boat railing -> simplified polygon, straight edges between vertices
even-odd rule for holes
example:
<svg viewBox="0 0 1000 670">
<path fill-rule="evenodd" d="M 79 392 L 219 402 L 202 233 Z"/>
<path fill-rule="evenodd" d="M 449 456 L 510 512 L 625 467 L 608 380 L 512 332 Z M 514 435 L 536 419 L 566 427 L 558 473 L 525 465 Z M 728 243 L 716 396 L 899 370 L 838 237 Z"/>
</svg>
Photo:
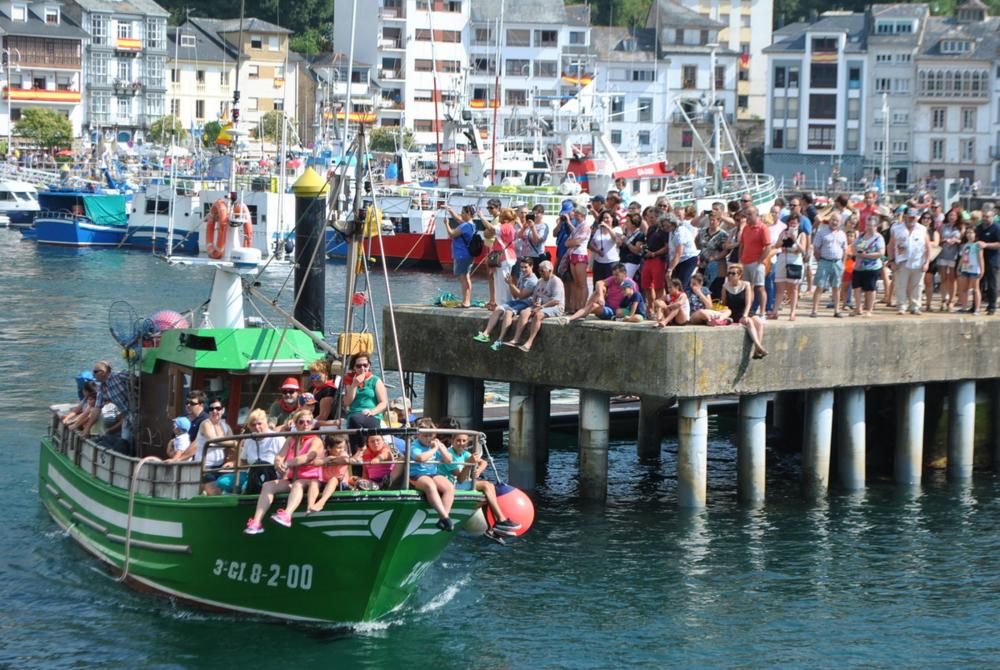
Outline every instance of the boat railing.
<svg viewBox="0 0 1000 670">
<path fill-rule="evenodd" d="M 63 209 L 59 210 L 40 210 L 36 215 L 36 220 L 42 219 L 51 221 L 58 220 L 70 222 L 83 221 L 90 221 L 88 216 L 81 214 L 76 214 L 68 210 Z"/>
<path fill-rule="evenodd" d="M 52 409 L 49 437 L 55 450 L 64 456 L 77 468 L 109 486 L 128 491 L 137 472 L 136 493 L 148 497 L 180 500 L 194 498 L 202 493 L 203 483 L 208 479 L 231 474 L 233 482 L 244 482 L 250 473 L 271 467 L 271 464 L 245 464 L 238 459 L 232 459 L 235 464 L 219 468 L 208 468 L 204 461 L 147 461 L 139 468 L 143 458 L 126 454 L 99 443 L 100 437 L 87 436 L 62 423 L 62 418 L 69 409 L 70 405 L 54 405 Z M 398 428 L 341 430 L 336 428 L 324 428 L 312 431 L 265 433 L 246 433 L 207 440 L 203 453 L 207 454 L 213 445 L 263 438 L 314 435 L 321 437 L 337 434 L 348 436 L 357 435 L 363 439 L 375 434 L 401 437 L 406 445 L 404 451 L 391 461 L 392 466 L 403 465 L 401 476 L 392 478 L 401 485 L 395 488 L 409 489 L 409 443 L 421 434 L 451 435 L 464 434 L 470 437 L 469 450 L 481 454 L 485 443 L 485 434 L 470 430 Z M 392 449 L 391 439 L 387 444 Z"/>
<path fill-rule="evenodd" d="M 487 201 L 493 198 L 500 199 L 504 207 L 532 207 L 539 204 L 544 206 L 546 214 L 555 215 L 559 213 L 562 202 L 575 196 L 552 191 L 532 190 L 499 190 L 440 188 L 407 185 L 384 189 L 376 195 L 409 196 L 411 199 L 411 209 L 429 212 L 436 211 L 446 204 L 455 208 L 472 203 L 485 211 Z"/>
</svg>

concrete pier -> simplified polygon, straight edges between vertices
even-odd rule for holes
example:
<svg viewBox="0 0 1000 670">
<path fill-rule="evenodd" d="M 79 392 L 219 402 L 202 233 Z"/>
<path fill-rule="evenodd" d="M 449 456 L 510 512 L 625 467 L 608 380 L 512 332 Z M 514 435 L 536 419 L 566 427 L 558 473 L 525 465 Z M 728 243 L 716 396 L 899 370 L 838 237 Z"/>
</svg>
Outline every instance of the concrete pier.
<svg viewBox="0 0 1000 670">
<path fill-rule="evenodd" d="M 580 390 L 579 471 L 580 491 L 582 497 L 599 500 L 606 500 L 607 492 L 608 450 L 610 421 L 610 395 L 599 391 Z"/>
<path fill-rule="evenodd" d="M 637 442 L 637 452 L 640 459 L 658 458 L 661 452 L 663 437 L 661 414 L 663 410 L 673 404 L 673 400 L 649 395 L 643 395 L 640 401 Z"/>
<path fill-rule="evenodd" d="M 426 416 L 437 418 L 446 415 L 447 411 L 447 390 L 448 384 L 446 375 L 429 372 L 425 375 L 424 390 L 423 409 Z"/>
<path fill-rule="evenodd" d="M 923 441 L 925 398 L 925 390 L 922 384 L 899 385 L 896 389 L 897 415 L 896 439 L 894 469 L 895 481 L 900 484 L 914 486 L 919 485 L 921 481 L 923 454 Z"/>
<path fill-rule="evenodd" d="M 975 430 L 976 390 L 975 381 L 956 381 L 950 385 L 948 404 L 949 410 L 948 433 L 948 460 L 947 469 L 948 477 L 953 480 L 964 480 L 972 477 Z"/>
<path fill-rule="evenodd" d="M 482 419 L 481 415 L 477 418 L 475 414 L 475 384 L 473 379 L 466 377 L 453 376 L 448 378 L 447 385 L 447 415 L 457 419 L 463 428 L 474 428 Z"/>
<path fill-rule="evenodd" d="M 527 491 L 533 490 L 536 480 L 536 461 L 535 444 L 536 440 L 535 399 L 535 387 L 529 384 L 511 383 L 509 394 L 509 479 L 511 484 Z"/>
<path fill-rule="evenodd" d="M 551 388 L 536 385 L 534 392 L 534 449 L 536 466 L 535 471 L 536 482 L 543 477 L 549 459 L 549 419 L 551 412 Z"/>
<path fill-rule="evenodd" d="M 834 395 L 833 390 L 818 390 L 809 392 L 806 398 L 806 412 L 805 435 L 802 452 L 802 481 L 803 491 L 807 496 L 818 497 L 826 495 L 829 487 L 829 477 L 831 450 Z"/>
<path fill-rule="evenodd" d="M 737 454 L 738 473 L 737 486 L 739 501 L 746 503 L 757 504 L 763 501 L 765 496 L 765 481 L 766 467 L 765 463 L 766 441 L 767 396 L 760 394 L 741 396 L 739 407 L 739 440 Z"/>
<path fill-rule="evenodd" d="M 708 425 L 706 404 L 703 400 L 686 398 L 679 401 L 678 423 L 678 436 L 679 440 L 677 460 L 678 482 L 678 499 L 680 506 L 690 508 L 704 508 L 707 501 L 707 451 Z"/>
<path fill-rule="evenodd" d="M 866 445 L 865 388 L 853 387 L 838 390 L 836 399 L 838 421 L 837 476 L 841 487 L 848 491 L 857 491 L 865 488 L 866 474 Z"/>
</svg>

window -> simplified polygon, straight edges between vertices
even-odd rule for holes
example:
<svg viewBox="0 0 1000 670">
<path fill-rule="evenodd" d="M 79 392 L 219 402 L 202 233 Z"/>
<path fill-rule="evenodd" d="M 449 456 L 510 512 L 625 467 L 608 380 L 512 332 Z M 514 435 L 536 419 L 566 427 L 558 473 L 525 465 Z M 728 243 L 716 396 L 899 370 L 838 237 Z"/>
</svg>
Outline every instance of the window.
<svg viewBox="0 0 1000 670">
<path fill-rule="evenodd" d="M 652 122 L 653 118 L 653 102 L 652 98 L 638 98 L 638 122 Z M 648 142 L 642 143 L 643 144 L 648 144 Z"/>
<path fill-rule="evenodd" d="M 878 22 L 876 25 L 876 32 L 879 34 L 892 34 L 894 30 L 894 24 L 889 22 Z"/>
<path fill-rule="evenodd" d="M 893 57 L 892 54 L 886 53 L 877 53 L 875 58 L 877 63 L 887 63 L 891 62 Z"/>
<path fill-rule="evenodd" d="M 229 71 L 224 71 L 220 73 L 220 82 L 222 86 L 229 86 L 230 80 L 230 75 Z"/>
<path fill-rule="evenodd" d="M 505 104 L 511 106 L 527 106 L 527 91 L 515 89 L 507 89 L 505 92 Z"/>
<path fill-rule="evenodd" d="M 149 49 L 158 50 L 166 49 L 166 21 L 162 19 L 151 19 L 146 19 L 145 28 L 145 47 Z"/>
<path fill-rule="evenodd" d="M 909 111 L 894 111 L 892 114 L 892 125 L 907 125 L 909 122 Z"/>
<path fill-rule="evenodd" d="M 799 113 L 799 98 L 794 96 L 787 99 L 788 118 L 797 118 Z"/>
<path fill-rule="evenodd" d="M 170 83 L 177 83 L 179 80 L 179 71 L 175 68 L 170 68 Z"/>
<path fill-rule="evenodd" d="M 699 36 L 699 45 L 708 45 L 710 36 L 709 31 L 705 30 L 701 30 Z"/>
<path fill-rule="evenodd" d="M 106 53 L 96 52 L 92 54 L 91 63 L 91 68 L 90 81 L 99 85 L 108 83 L 109 71 L 110 54 Z"/>
<path fill-rule="evenodd" d="M 861 89 L 861 67 L 851 67 L 847 70 L 849 74 L 848 79 L 848 89 Z"/>
<path fill-rule="evenodd" d="M 682 65 L 682 88 L 687 89 L 694 89 L 697 84 L 697 66 L 693 65 Z"/>
<path fill-rule="evenodd" d="M 429 59 L 415 59 L 414 64 L 414 70 L 418 72 L 432 72 L 432 61 Z"/>
<path fill-rule="evenodd" d="M 530 73 L 530 61 L 526 59 L 507 59 L 505 63 L 505 76 L 522 77 L 527 77 Z"/>
<path fill-rule="evenodd" d="M 836 118 L 836 108 L 837 96 L 833 94 L 813 94 L 809 96 L 809 117 L 816 119 L 832 119 Z"/>
<path fill-rule="evenodd" d="M 985 70 L 921 70 L 918 74 L 918 91 L 921 96 L 937 97 L 984 98 L 988 96 L 988 90 L 989 72 Z"/>
<path fill-rule="evenodd" d="M 433 91 L 429 89 L 416 89 L 414 92 L 414 96 L 413 98 L 415 102 L 433 102 Z"/>
<path fill-rule="evenodd" d="M 430 42 L 431 41 L 445 43 L 457 43 L 461 41 L 461 34 L 459 31 L 445 30 L 434 30 L 433 35 L 430 29 L 416 29 L 414 38 L 418 41 Z"/>
<path fill-rule="evenodd" d="M 180 113 L 180 100 L 176 98 L 172 98 L 170 101 L 170 116 L 178 117 Z"/>
<path fill-rule="evenodd" d="M 786 84 L 786 73 L 787 71 L 785 67 L 776 67 L 774 71 L 773 84 L 773 88 L 785 88 Z"/>
<path fill-rule="evenodd" d="M 835 132 L 836 130 L 834 126 L 820 125 L 810 125 L 808 129 L 807 141 L 809 150 L 833 150 L 835 141 Z"/>
<path fill-rule="evenodd" d="M 771 144 L 772 148 L 777 149 L 784 148 L 784 128 L 773 128 L 772 131 L 772 139 Z"/>
<path fill-rule="evenodd" d="M 16 4 L 12 6 L 12 21 L 19 22 L 25 22 L 28 20 L 27 11 L 27 6 L 22 4 Z"/>
<path fill-rule="evenodd" d="M 799 84 L 799 70 L 796 68 L 790 68 L 788 72 L 788 88 L 798 88 Z"/>
<path fill-rule="evenodd" d="M 196 83 L 200 85 L 204 85 L 206 78 L 204 70 L 197 70 L 196 73 Z"/>
<path fill-rule="evenodd" d="M 650 131 L 638 131 L 638 141 L 641 146 L 648 146 L 650 143 Z"/>
<path fill-rule="evenodd" d="M 200 99 L 195 101 L 195 118 L 200 120 L 204 119 L 205 107 L 205 101 Z"/>
<path fill-rule="evenodd" d="M 581 31 L 570 31 L 569 36 L 569 43 L 572 45 L 586 45 L 586 33 Z"/>
<path fill-rule="evenodd" d="M 120 39 L 131 39 L 131 24 L 122 20 L 117 23 L 117 37 Z"/>
<path fill-rule="evenodd" d="M 784 116 L 786 98 L 779 96 L 774 98 L 773 97 L 771 111 L 773 116 L 776 118 Z"/>
<path fill-rule="evenodd" d="M 715 71 L 714 86 L 717 90 L 725 88 L 726 76 L 726 69 L 724 65 L 717 65 Z"/>
<path fill-rule="evenodd" d="M 937 130 L 943 130 L 946 124 L 947 108 L 937 107 L 931 109 L 931 128 Z"/>
<path fill-rule="evenodd" d="M 259 79 L 259 66 L 255 65 L 248 65 L 247 74 L 248 80 L 255 80 Z"/>
<path fill-rule="evenodd" d="M 147 55 L 143 61 L 143 84 L 150 87 L 160 88 L 164 86 L 164 75 L 165 57 L 161 56 L 157 56 Z"/>
<path fill-rule="evenodd" d="M 875 93 L 888 93 L 891 88 L 891 79 L 887 78 L 875 78 Z"/>
<path fill-rule="evenodd" d="M 906 140 L 896 140 L 892 142 L 892 152 L 895 154 L 904 154 L 908 152 L 909 148 L 909 142 Z"/>
<path fill-rule="evenodd" d="M 258 49 L 258 50 L 263 48 L 263 37 L 260 35 L 250 35 L 250 47 L 253 49 Z"/>
<path fill-rule="evenodd" d="M 963 40 L 943 40 L 941 43 L 941 52 L 947 54 L 958 54 L 970 51 L 971 47 L 970 42 Z"/>
<path fill-rule="evenodd" d="M 856 128 L 848 128 L 845 133 L 845 151 L 857 151 L 859 148 L 859 143 L 860 131 Z"/>
<path fill-rule="evenodd" d="M 534 46 L 539 47 L 553 47 L 558 45 L 558 31 L 552 30 L 536 30 L 534 33 Z"/>
<path fill-rule="evenodd" d="M 740 23 L 741 27 L 746 28 L 751 28 L 751 16 L 747 14 L 740 15 Z"/>
<path fill-rule="evenodd" d="M 196 39 L 194 35 L 182 34 L 180 40 L 180 46 L 184 48 L 194 48 L 196 45 Z"/>
<path fill-rule="evenodd" d="M 631 81 L 638 82 L 650 82 L 654 81 L 654 70 L 646 70 L 631 70 Z"/>
<path fill-rule="evenodd" d="M 910 22 L 897 22 L 895 25 L 895 32 L 898 34 L 908 34 L 913 32 L 913 24 Z"/>
<path fill-rule="evenodd" d="M 481 74 L 496 75 L 496 64 L 495 59 L 483 57 L 475 57 L 471 59 L 471 63 L 473 74 Z"/>
<path fill-rule="evenodd" d="M 849 98 L 847 102 L 847 116 L 848 120 L 860 120 L 860 98 Z"/>
<path fill-rule="evenodd" d="M 964 138 L 959 140 L 960 152 L 960 160 L 964 162 L 970 162 L 975 160 L 975 139 L 971 138 Z"/>
<path fill-rule="evenodd" d="M 611 106 L 610 113 L 614 116 L 621 116 L 624 112 L 624 104 L 625 104 L 623 96 L 615 96 L 611 98 Z"/>
<path fill-rule="evenodd" d="M 44 11 L 44 20 L 46 24 L 51 25 L 58 25 L 60 22 L 60 11 L 58 8 L 54 8 L 46 7 Z"/>
<path fill-rule="evenodd" d="M 901 93 L 908 94 L 910 91 L 910 78 L 897 78 L 893 80 L 893 93 Z"/>
<path fill-rule="evenodd" d="M 691 148 L 693 145 L 693 131 L 689 130 L 683 130 L 681 134 L 681 144 L 682 148 Z"/>
<path fill-rule="evenodd" d="M 748 108 L 749 104 L 749 95 L 737 95 L 737 105 L 738 109 L 742 109 L 744 110 Z"/>
<path fill-rule="evenodd" d="M 910 63 L 912 59 L 912 55 L 909 53 L 897 53 L 895 56 L 896 63 Z"/>
<path fill-rule="evenodd" d="M 472 45 L 487 46 L 493 46 L 495 45 L 492 27 L 479 27 L 474 29 L 473 36 Z"/>
<path fill-rule="evenodd" d="M 558 63 L 555 61 L 534 61 L 534 73 L 536 77 L 554 78 L 558 76 Z"/>
<path fill-rule="evenodd" d="M 684 37 L 685 31 L 682 29 L 676 29 L 675 34 L 675 44 L 684 44 Z"/>
<path fill-rule="evenodd" d="M 812 63 L 810 67 L 810 83 L 812 88 L 837 88 L 837 77 L 838 67 L 836 63 Z"/>
<path fill-rule="evenodd" d="M 280 47 L 280 40 L 279 36 L 275 35 L 268 35 L 268 50 L 274 52 L 279 51 Z"/>
<path fill-rule="evenodd" d="M 610 134 L 610 138 L 612 143 L 619 146 L 622 142 L 622 132 L 619 130 L 612 130 Z"/>
<path fill-rule="evenodd" d="M 506 46 L 511 47 L 521 46 L 526 47 L 531 46 L 531 31 L 527 29 L 508 29 L 506 36 Z"/>
<path fill-rule="evenodd" d="M 812 52 L 817 53 L 827 53 L 836 52 L 838 48 L 838 39 L 834 37 L 817 37 L 812 39 Z"/>
<path fill-rule="evenodd" d="M 931 139 L 929 149 L 930 159 L 934 161 L 940 161 L 944 159 L 945 143 L 945 139 Z"/>
<path fill-rule="evenodd" d="M 117 78 L 121 81 L 128 82 L 132 82 L 131 69 L 131 60 L 121 59 L 116 62 L 116 70 Z"/>
<path fill-rule="evenodd" d="M 91 40 L 94 45 L 104 45 L 108 44 L 108 29 L 109 17 L 104 14 L 91 14 Z"/>
<path fill-rule="evenodd" d="M 749 70 L 745 68 L 740 67 L 738 71 L 738 81 L 749 81 Z"/>
<path fill-rule="evenodd" d="M 254 97 L 247 97 L 247 111 L 259 111 L 259 102 L 258 98 Z"/>
<path fill-rule="evenodd" d="M 883 153 L 885 149 L 885 145 L 884 140 L 873 140 L 872 145 L 872 151 L 879 154 Z"/>
<path fill-rule="evenodd" d="M 961 129 L 964 131 L 970 131 L 975 130 L 976 122 L 976 108 L 961 108 Z"/>
</svg>

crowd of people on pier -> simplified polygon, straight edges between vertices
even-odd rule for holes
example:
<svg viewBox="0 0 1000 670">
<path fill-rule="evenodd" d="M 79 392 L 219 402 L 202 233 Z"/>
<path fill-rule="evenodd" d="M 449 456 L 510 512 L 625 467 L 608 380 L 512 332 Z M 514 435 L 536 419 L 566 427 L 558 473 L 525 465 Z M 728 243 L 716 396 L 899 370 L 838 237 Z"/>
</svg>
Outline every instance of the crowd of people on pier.
<svg viewBox="0 0 1000 670">
<path fill-rule="evenodd" d="M 504 344 L 528 352 L 534 346 L 541 322 L 550 317 L 569 324 L 587 318 L 635 323 L 649 320 L 656 328 L 676 325 L 743 326 L 752 344 L 751 357 L 764 358 L 764 322 L 783 318 L 794 322 L 801 314 L 800 299 L 805 301 L 808 317 L 871 317 L 879 302 L 903 315 L 933 311 L 993 314 L 996 310 L 1000 269 L 1000 220 L 992 203 L 968 212 L 960 200 L 946 208 L 929 193 L 922 193 L 895 207 L 880 203 L 877 191 L 819 199 L 808 192 L 777 199 L 762 212 L 747 193 L 738 200 L 713 203 L 708 210 L 674 206 L 663 196 L 644 209 L 620 187 L 605 194 L 568 199 L 550 223 L 542 206 L 502 207 L 499 200 L 491 200 L 484 212 L 468 206 L 448 224 L 463 307 L 472 305 L 472 279 L 479 248 L 471 243 L 480 220 L 488 274 L 488 318 L 474 338 L 498 352 Z M 551 226 L 556 245 L 554 259 L 543 248 Z"/>
</svg>

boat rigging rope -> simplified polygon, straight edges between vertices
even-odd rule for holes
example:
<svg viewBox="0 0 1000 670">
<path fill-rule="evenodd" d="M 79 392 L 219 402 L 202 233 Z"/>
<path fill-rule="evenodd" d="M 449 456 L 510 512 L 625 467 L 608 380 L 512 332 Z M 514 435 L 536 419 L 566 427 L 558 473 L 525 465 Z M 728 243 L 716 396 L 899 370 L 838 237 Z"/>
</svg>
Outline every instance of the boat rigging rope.
<svg viewBox="0 0 1000 670">
<path fill-rule="evenodd" d="M 159 462 L 161 459 L 151 456 L 147 456 L 140 460 L 133 471 L 129 489 L 129 499 L 127 515 L 126 529 L 124 541 L 125 545 L 125 549 L 122 573 L 116 581 L 123 582 L 127 579 L 129 570 L 132 526 L 134 507 L 137 485 L 139 481 L 139 474 L 142 468 L 146 463 L 153 462 Z"/>
<path fill-rule="evenodd" d="M 399 271 L 410 256 L 423 241 L 423 237 L 434 234 L 436 228 L 437 214 L 433 212 L 429 223 L 403 258 L 395 268 L 394 271 Z"/>
</svg>

